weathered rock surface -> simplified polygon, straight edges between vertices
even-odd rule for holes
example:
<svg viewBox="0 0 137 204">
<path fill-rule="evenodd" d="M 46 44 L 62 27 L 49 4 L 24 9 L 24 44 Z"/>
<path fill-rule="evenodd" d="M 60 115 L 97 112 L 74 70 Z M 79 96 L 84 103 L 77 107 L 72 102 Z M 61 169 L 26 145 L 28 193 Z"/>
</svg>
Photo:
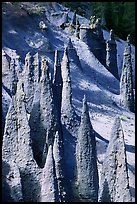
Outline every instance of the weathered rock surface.
<svg viewBox="0 0 137 204">
<path fill-rule="evenodd" d="M 123 59 L 123 63 L 122 72 L 120 80 L 120 90 L 121 104 L 129 110 L 133 112 L 135 111 L 134 95 L 133 88 L 133 84 L 132 71 L 131 54 L 131 47 L 130 43 L 127 38 L 127 41 L 125 45 L 124 55 Z"/>
<path fill-rule="evenodd" d="M 128 175 L 127 162 L 125 146 L 123 130 L 121 124 L 120 118 L 117 116 L 115 119 L 112 129 L 112 131 L 109 143 L 106 154 L 104 160 L 101 173 L 101 181 L 99 193 L 99 202 L 131 202 L 131 197 L 129 187 L 129 180 Z"/>
<path fill-rule="evenodd" d="M 76 164 L 77 168 L 76 172 L 78 189 L 79 199 L 83 201 L 93 202 L 97 202 L 98 200 L 98 176 L 97 163 L 96 144 L 95 136 L 93 128 L 91 124 L 89 115 L 88 108 L 85 96 L 84 95 L 82 113 L 81 117 L 81 121 L 79 129 L 76 147 Z"/>
</svg>

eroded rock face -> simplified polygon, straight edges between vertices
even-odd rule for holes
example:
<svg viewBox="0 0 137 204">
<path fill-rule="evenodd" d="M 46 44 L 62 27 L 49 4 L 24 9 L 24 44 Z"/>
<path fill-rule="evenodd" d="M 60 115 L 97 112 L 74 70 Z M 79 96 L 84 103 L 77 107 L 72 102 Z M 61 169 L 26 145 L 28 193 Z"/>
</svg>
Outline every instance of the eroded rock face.
<svg viewBox="0 0 137 204">
<path fill-rule="evenodd" d="M 24 83 L 23 87 L 24 85 L 23 89 L 25 94 L 26 102 L 26 107 L 27 113 L 30 113 L 32 108 L 32 106 L 34 95 L 34 71 L 33 58 L 29 52 L 26 55 L 25 60 L 25 64 L 23 72 L 23 83 Z"/>
<path fill-rule="evenodd" d="M 15 160 L 17 152 L 17 138 L 18 134 L 17 127 L 17 118 L 16 105 L 16 101 L 15 97 L 13 97 L 10 104 L 9 109 L 7 113 L 7 114 L 5 122 L 5 128 L 3 137 L 2 154 L 2 158 L 8 162 L 12 159 L 14 159 Z"/>
<path fill-rule="evenodd" d="M 133 86 L 132 70 L 131 55 L 131 46 L 128 39 L 127 40 L 126 44 L 125 46 L 123 62 L 122 72 L 120 80 L 120 91 L 121 105 L 122 105 L 128 109 L 129 110 L 133 112 L 135 111 L 134 97 Z"/>
<path fill-rule="evenodd" d="M 59 201 L 62 202 L 66 202 L 67 200 L 67 193 L 65 179 L 65 173 L 64 169 L 65 171 L 64 164 L 64 153 L 63 149 L 64 150 L 63 146 L 62 135 L 57 131 L 55 135 L 54 143 L 53 148 L 53 155 L 55 162 L 55 166 L 56 174 L 58 185 L 59 197 Z"/>
<path fill-rule="evenodd" d="M 53 98 L 53 94 L 51 84 L 51 82 L 49 78 L 49 73 L 48 62 L 47 62 L 44 57 L 42 60 L 42 68 L 41 85 L 40 103 L 41 118 L 41 122 L 47 134 L 46 137 L 46 142 L 48 145 L 53 144 L 54 136 L 55 130 L 56 132 L 57 122 L 57 113 L 54 105 Z"/>
<path fill-rule="evenodd" d="M 2 201 L 5 202 L 23 202 L 22 187 L 21 183 L 21 179 L 19 170 L 18 166 L 11 157 L 11 160 L 7 162 L 8 161 L 3 160 L 2 163 L 2 190 L 3 194 Z"/>
<path fill-rule="evenodd" d="M 94 132 L 90 121 L 88 109 L 86 100 L 85 95 L 83 101 L 83 106 L 80 125 L 78 135 L 76 147 L 76 164 L 77 168 L 76 172 L 77 176 L 77 185 L 79 197 L 80 200 L 84 201 L 93 202 L 97 202 L 98 198 L 98 176 L 97 163 L 96 148 L 96 144 Z"/>
<path fill-rule="evenodd" d="M 80 27 L 80 39 L 87 44 L 91 52 L 93 52 L 93 53 L 98 60 L 105 66 L 106 66 L 106 43 L 104 39 L 103 32 L 101 26 L 101 24 L 100 19 L 97 19 L 95 23 L 93 28 L 92 28 L 88 25 L 84 25 L 83 23 Z"/>
<path fill-rule="evenodd" d="M 114 33 L 113 30 L 110 30 L 110 39 L 107 41 L 106 46 L 106 65 L 108 70 L 118 79 L 119 79 L 118 71 L 117 62 L 117 53 L 116 42 L 114 37 Z"/>
<path fill-rule="evenodd" d="M 43 170 L 42 179 L 41 193 L 41 197 L 40 201 L 43 202 L 58 202 L 59 200 L 58 188 L 56 175 L 55 168 L 55 162 L 53 156 L 53 147 L 54 146 L 50 145 L 48 151 L 48 153 L 45 165 Z"/>
<path fill-rule="evenodd" d="M 61 70 L 61 65 L 58 54 L 58 52 L 56 49 L 55 53 L 54 68 L 54 75 L 52 84 L 53 94 L 53 100 L 56 107 L 58 116 L 58 120 L 60 120 L 61 116 L 61 108 L 62 94 L 62 90 L 63 84 Z"/>
<path fill-rule="evenodd" d="M 121 124 L 120 118 L 117 116 L 115 119 L 114 124 L 112 128 L 112 131 L 109 143 L 104 160 L 101 173 L 101 181 L 99 193 L 99 202 L 131 202 L 131 197 L 129 187 L 129 183 L 127 165 L 126 152 L 125 147 L 123 130 Z"/>
<path fill-rule="evenodd" d="M 68 49 L 66 46 L 64 50 L 64 55 L 62 60 L 61 67 L 63 83 L 62 96 L 63 96 L 62 99 L 62 103 L 61 110 L 62 116 L 63 114 L 66 120 L 68 119 L 68 124 L 71 123 L 71 120 L 75 119 L 76 115 L 75 110 L 74 112 L 74 108 L 72 104 L 72 91 L 71 82 L 70 71 L 69 62 L 68 53 Z"/>
</svg>

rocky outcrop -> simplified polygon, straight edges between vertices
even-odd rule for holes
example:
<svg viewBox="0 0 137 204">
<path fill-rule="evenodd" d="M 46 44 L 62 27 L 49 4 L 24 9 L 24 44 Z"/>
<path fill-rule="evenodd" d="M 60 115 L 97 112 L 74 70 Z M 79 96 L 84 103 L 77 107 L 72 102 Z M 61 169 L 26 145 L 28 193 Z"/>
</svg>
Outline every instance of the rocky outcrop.
<svg viewBox="0 0 137 204">
<path fill-rule="evenodd" d="M 69 63 L 68 52 L 68 48 L 66 47 L 65 46 L 64 53 L 61 65 L 62 77 L 63 81 L 62 98 L 62 107 L 61 105 L 62 120 L 63 124 L 65 124 L 67 128 L 71 131 L 70 129 L 73 129 L 73 125 L 75 125 L 76 126 L 78 118 L 75 112 L 74 108 L 72 104 L 72 89 L 71 85 L 70 70 Z"/>
<path fill-rule="evenodd" d="M 77 185 L 79 197 L 79 200 L 84 201 L 93 202 L 97 202 L 98 198 L 98 181 L 99 183 L 98 176 L 97 162 L 96 147 L 96 143 L 94 131 L 91 123 L 90 120 L 87 103 L 86 101 L 86 97 L 84 95 L 83 101 L 83 105 L 81 119 L 76 146 L 76 163 L 77 169 L 76 167 Z"/>
<path fill-rule="evenodd" d="M 106 43 L 104 39 L 103 32 L 101 27 L 101 23 L 100 19 L 97 19 L 95 23 L 94 22 L 94 26 L 92 29 L 91 26 L 82 24 L 80 27 L 80 39 L 87 44 L 91 52 L 93 52 L 93 53 L 98 60 L 105 66 L 106 66 Z"/>
<path fill-rule="evenodd" d="M 116 42 L 114 36 L 114 31 L 112 30 L 110 30 L 110 39 L 107 41 L 106 46 L 106 66 L 109 71 L 118 79 L 119 79 L 118 71 L 117 62 L 117 53 Z"/>
<path fill-rule="evenodd" d="M 2 153 L 2 157 L 5 161 L 9 162 L 11 160 L 15 160 L 17 152 L 17 134 L 18 136 L 17 127 L 17 117 L 16 106 L 16 102 L 15 97 L 12 97 L 11 104 L 10 102 L 9 110 L 8 110 L 5 122 L 5 128 L 3 138 Z"/>
<path fill-rule="evenodd" d="M 29 51 L 26 55 L 25 60 L 25 64 L 23 72 L 23 79 L 24 87 L 23 87 L 25 95 L 26 103 L 26 107 L 27 113 L 30 113 L 32 108 L 33 99 L 34 95 L 34 71 L 33 58 L 30 54 Z"/>
<path fill-rule="evenodd" d="M 65 171 L 64 164 L 64 150 L 62 138 L 62 134 L 61 136 L 58 131 L 57 131 L 55 135 L 54 143 L 53 148 L 53 155 L 55 162 L 56 177 L 57 179 L 58 185 L 59 197 L 59 201 L 62 202 L 66 202 L 67 200 L 67 194 L 65 178 L 65 173 L 64 169 Z"/>
<path fill-rule="evenodd" d="M 2 163 L 2 193 L 3 191 L 2 198 L 2 202 L 23 202 L 22 187 L 21 183 L 21 179 L 19 170 L 18 165 L 12 160 L 8 161 L 3 160 Z"/>
<path fill-rule="evenodd" d="M 16 94 L 17 86 L 18 79 L 15 67 L 15 59 L 11 59 L 10 64 L 10 68 L 12 73 L 11 78 L 11 94 L 14 95 Z"/>
<path fill-rule="evenodd" d="M 33 157 L 32 146 L 32 142 L 30 136 L 30 128 L 29 126 L 27 114 L 25 106 L 25 95 L 22 89 L 22 82 L 21 79 L 18 83 L 17 88 L 17 93 L 16 97 L 17 105 L 17 118 L 18 128 L 17 147 L 17 152 L 16 163 L 18 164 L 21 177 L 22 190 L 23 194 L 23 198 L 25 202 L 29 201 L 33 201 L 34 202 L 38 201 L 40 195 L 39 172 L 40 174 L 39 169 Z"/>
<path fill-rule="evenodd" d="M 122 105 L 127 109 L 132 112 L 136 111 L 135 110 L 134 96 L 133 87 L 132 69 L 131 56 L 131 47 L 129 39 L 127 37 L 127 41 L 125 45 L 124 55 L 123 59 L 123 63 L 122 72 L 120 80 L 120 97 L 121 105 Z"/>
<path fill-rule="evenodd" d="M 33 62 L 34 68 L 34 85 L 37 86 L 37 84 L 40 80 L 40 65 L 39 54 L 37 53 L 33 56 L 34 60 Z"/>
<path fill-rule="evenodd" d="M 45 165 L 43 169 L 42 178 L 41 195 L 41 196 L 40 202 L 59 202 L 59 198 L 58 187 L 56 175 L 55 168 L 55 162 L 53 156 L 53 147 L 51 144 L 48 149 L 48 153 Z"/>
<path fill-rule="evenodd" d="M 57 110 L 58 116 L 58 120 L 60 120 L 61 116 L 61 106 L 62 94 L 62 90 L 63 84 L 61 70 L 61 65 L 58 54 L 58 53 L 57 49 L 55 52 L 54 67 L 54 75 L 52 84 L 53 94 L 53 100 Z"/>
<path fill-rule="evenodd" d="M 131 202 L 131 197 L 129 187 L 128 171 L 127 166 L 127 162 L 125 146 L 123 129 L 122 128 L 120 118 L 117 116 L 115 119 L 112 129 L 110 140 L 107 149 L 102 168 L 101 175 L 101 180 L 99 194 L 99 202 Z"/>
<path fill-rule="evenodd" d="M 68 56 L 69 62 L 72 62 L 76 64 L 81 71 L 82 69 L 82 67 L 80 62 L 79 57 L 77 54 L 77 52 L 75 48 L 72 43 L 71 38 L 70 39 L 69 37 L 68 42 L 65 46 L 67 47 L 68 51 Z"/>
<path fill-rule="evenodd" d="M 40 103 L 40 105 L 41 118 L 40 119 L 43 126 L 45 130 L 47 135 L 46 136 L 46 142 L 48 145 L 53 144 L 55 132 L 56 132 L 57 124 L 57 113 L 54 105 L 53 98 L 53 93 L 51 85 L 51 82 L 49 78 L 49 72 L 48 63 L 44 57 L 42 59 L 42 74 L 40 83 L 41 83 Z"/>
</svg>

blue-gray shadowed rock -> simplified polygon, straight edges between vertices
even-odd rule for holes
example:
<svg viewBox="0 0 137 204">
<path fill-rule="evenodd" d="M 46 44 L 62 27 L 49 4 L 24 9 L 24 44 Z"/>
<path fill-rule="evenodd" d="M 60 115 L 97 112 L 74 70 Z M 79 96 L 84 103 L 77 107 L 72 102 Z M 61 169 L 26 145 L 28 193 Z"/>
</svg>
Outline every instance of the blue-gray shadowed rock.
<svg viewBox="0 0 137 204">
<path fill-rule="evenodd" d="M 73 45 L 71 39 L 72 38 L 69 38 L 67 43 L 65 44 L 65 48 L 66 46 L 68 50 L 68 54 L 69 62 L 75 63 L 78 67 L 81 71 L 82 69 L 82 67 L 80 62 L 79 57 L 77 54 L 76 50 Z"/>
<path fill-rule="evenodd" d="M 15 63 L 15 59 L 12 58 L 10 62 L 10 68 L 12 73 L 11 76 L 11 94 L 14 95 L 16 94 L 17 86 L 18 79 L 15 67 L 16 66 Z"/>
<path fill-rule="evenodd" d="M 59 25 L 62 29 L 66 29 L 64 28 L 69 26 L 68 13 L 69 12 L 64 12 L 60 15 L 62 15 L 62 18 L 58 20 L 60 21 L 61 20 L 60 24 Z"/>
<path fill-rule="evenodd" d="M 42 176 L 41 193 L 40 198 L 40 202 L 59 202 L 59 198 L 58 185 L 57 180 L 55 167 L 55 163 L 53 155 L 53 147 L 51 144 L 48 149 L 48 152 L 46 161 L 45 165 L 43 169 Z"/>
<path fill-rule="evenodd" d="M 26 103 L 26 107 L 27 113 L 30 113 L 32 109 L 32 105 L 34 96 L 34 71 L 33 58 L 30 54 L 30 53 L 29 51 L 26 55 L 25 60 L 25 64 L 24 69 L 22 74 L 23 74 L 24 91 L 25 95 Z"/>
<path fill-rule="evenodd" d="M 41 119 L 40 103 L 41 85 L 39 82 L 35 88 L 34 97 L 32 108 L 32 110 L 30 114 L 29 121 L 30 131 L 30 135 L 32 142 L 32 147 L 34 159 L 35 159 L 39 167 L 43 168 L 45 163 L 45 159 L 44 158 L 46 157 L 47 153 L 46 135 L 46 131 L 43 126 Z"/>
<path fill-rule="evenodd" d="M 76 26 L 75 33 L 74 33 L 76 38 L 80 39 L 80 24 L 77 16 L 76 19 Z"/>
<path fill-rule="evenodd" d="M 39 201 L 40 191 L 40 170 L 37 165 L 33 157 L 32 146 L 32 142 L 30 136 L 30 128 L 28 122 L 28 118 L 25 106 L 25 94 L 22 89 L 22 80 L 20 80 L 17 85 L 16 102 L 17 102 L 16 106 L 17 114 L 18 134 L 17 141 L 16 146 L 17 144 L 17 153 L 16 162 L 18 165 L 21 177 L 21 179 L 23 198 L 24 202 L 26 202 L 30 201 L 35 202 Z"/>
<path fill-rule="evenodd" d="M 14 95 L 11 100 L 11 102 L 6 116 L 5 125 L 4 133 L 3 137 L 2 154 L 2 158 L 6 161 L 8 162 L 13 159 L 15 160 L 17 152 L 17 144 L 18 138 L 17 140 L 18 135 L 17 126 L 17 119 L 16 104 L 16 100 Z"/>
<path fill-rule="evenodd" d="M 19 55 L 16 55 L 15 59 L 14 57 L 15 61 L 15 69 L 17 74 L 18 80 L 21 78 L 22 78 L 23 65 L 21 61 L 21 59 Z"/>
<path fill-rule="evenodd" d="M 96 142 L 94 131 L 92 125 L 90 121 L 89 113 L 86 98 L 84 95 L 83 101 L 83 105 L 81 119 L 76 146 L 76 170 L 77 184 L 79 200 L 82 202 L 97 202 L 98 200 L 98 188 L 99 182 L 97 164 Z"/>
<path fill-rule="evenodd" d="M 79 118 L 74 109 L 72 102 L 72 90 L 71 83 L 70 70 L 68 54 L 68 48 L 66 47 L 65 46 L 64 53 L 61 65 L 62 76 L 63 82 L 62 96 L 61 113 L 61 119 L 63 130 L 64 153 L 65 161 L 65 169 L 67 180 L 67 185 L 69 190 L 68 197 L 70 198 L 68 199 L 73 201 L 73 195 L 72 182 L 74 179 L 74 169 L 76 164 L 75 157 L 75 149 L 76 139 L 78 134 L 78 130 L 80 118 Z"/>
<path fill-rule="evenodd" d="M 37 53 L 33 56 L 34 60 L 33 62 L 34 68 L 34 83 L 36 89 L 37 84 L 40 80 L 40 65 L 39 54 Z"/>
<path fill-rule="evenodd" d="M 51 81 L 49 78 L 49 70 L 48 63 L 45 58 L 46 57 L 42 57 L 42 75 L 40 81 L 41 85 L 40 102 L 40 107 L 41 117 L 40 119 L 43 126 L 47 134 L 46 137 L 46 142 L 48 145 L 53 144 L 54 137 L 57 126 L 57 118 L 56 114 L 57 114 L 54 104 L 53 99 L 53 93 L 52 88 Z"/>
<path fill-rule="evenodd" d="M 127 42 L 126 42 L 124 51 L 123 62 L 122 72 L 120 80 L 120 95 L 121 105 L 122 105 L 130 111 L 133 112 L 135 111 L 135 103 L 134 99 L 133 84 L 132 70 L 131 55 L 131 48 L 129 36 L 127 38 Z"/>
<path fill-rule="evenodd" d="M 98 60 L 105 66 L 106 66 L 106 45 L 103 35 L 103 31 L 102 31 L 100 19 L 97 19 L 95 23 L 93 28 L 91 29 L 92 28 L 88 25 L 86 25 L 82 24 L 80 27 L 80 39 L 87 44 L 91 52 L 93 52 L 93 53 Z"/>
<path fill-rule="evenodd" d="M 74 12 L 71 24 L 75 26 L 76 26 L 76 11 L 74 11 Z"/>
<path fill-rule="evenodd" d="M 55 135 L 55 137 L 53 147 L 53 155 L 55 162 L 56 177 L 57 179 L 58 185 L 59 197 L 59 201 L 61 202 L 65 202 L 67 201 L 67 197 L 66 182 L 65 176 L 64 159 L 64 149 L 63 144 L 62 137 L 58 131 L 57 131 Z"/>
<path fill-rule="evenodd" d="M 58 116 L 58 120 L 60 120 L 61 116 L 61 108 L 62 92 L 63 82 L 62 78 L 61 69 L 61 65 L 58 54 L 58 53 L 57 49 L 55 52 L 54 65 L 54 73 L 52 85 L 53 93 L 53 100 L 56 107 Z"/>
<path fill-rule="evenodd" d="M 129 182 L 127 164 L 126 152 L 125 148 L 124 135 L 121 123 L 119 116 L 116 116 L 112 129 L 110 140 L 108 145 L 103 164 L 101 173 L 101 177 L 99 193 L 99 202 L 105 202 L 103 201 L 110 202 L 132 202 L 129 187 Z M 108 186 L 107 192 L 108 192 L 106 195 L 106 190 L 103 188 L 106 188 L 106 182 Z"/>
<path fill-rule="evenodd" d="M 23 202 L 22 188 L 21 183 L 21 179 L 19 169 L 17 164 L 12 160 L 11 160 L 8 162 L 4 160 L 2 160 L 2 202 Z"/>
<path fill-rule="evenodd" d="M 3 85 L 7 88 L 10 94 L 11 94 L 11 73 L 12 73 L 10 69 L 10 60 L 11 60 L 9 56 L 7 55 L 3 49 L 2 50 L 2 81 Z"/>
<path fill-rule="evenodd" d="M 11 97 L 10 96 L 5 89 L 4 85 L 3 84 L 2 82 L 2 136 L 4 134 L 5 122 L 6 117 L 11 101 Z"/>
<path fill-rule="evenodd" d="M 70 131 L 70 133 L 72 129 L 72 132 L 74 128 L 72 127 L 76 126 L 75 127 L 77 126 L 78 118 L 77 114 L 76 113 L 72 104 L 72 90 L 71 83 L 70 70 L 68 52 L 68 47 L 65 47 L 64 52 L 64 53 L 61 65 L 62 77 L 63 81 L 62 98 L 61 110 L 62 116 L 62 123 L 66 125 L 66 126 Z"/>
<path fill-rule="evenodd" d="M 118 80 L 119 78 L 118 72 L 117 61 L 117 48 L 115 39 L 114 35 L 114 32 L 111 28 L 110 33 L 110 38 L 107 42 L 106 45 L 106 67 Z"/>
</svg>

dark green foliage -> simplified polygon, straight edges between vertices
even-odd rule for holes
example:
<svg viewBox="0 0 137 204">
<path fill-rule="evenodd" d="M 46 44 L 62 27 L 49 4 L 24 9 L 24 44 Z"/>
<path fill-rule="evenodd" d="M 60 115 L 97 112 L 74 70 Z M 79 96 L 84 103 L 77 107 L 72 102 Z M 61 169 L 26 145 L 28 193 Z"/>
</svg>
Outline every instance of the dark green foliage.
<svg viewBox="0 0 137 204">
<path fill-rule="evenodd" d="M 98 18 L 101 18 L 102 22 L 102 26 L 107 29 L 114 29 L 114 31 L 116 35 L 124 40 L 126 40 L 127 35 L 130 33 L 132 37 L 131 43 L 135 44 L 135 2 L 85 2 L 86 5 L 88 3 L 89 10 L 87 10 L 91 12 L 90 16 L 91 15 L 95 15 L 97 19 Z M 87 11 L 83 5 L 84 5 L 84 2 L 62 2 L 63 5 L 70 8 L 73 12 L 75 9 L 77 13 L 83 16 L 89 16 L 85 14 Z"/>
</svg>

